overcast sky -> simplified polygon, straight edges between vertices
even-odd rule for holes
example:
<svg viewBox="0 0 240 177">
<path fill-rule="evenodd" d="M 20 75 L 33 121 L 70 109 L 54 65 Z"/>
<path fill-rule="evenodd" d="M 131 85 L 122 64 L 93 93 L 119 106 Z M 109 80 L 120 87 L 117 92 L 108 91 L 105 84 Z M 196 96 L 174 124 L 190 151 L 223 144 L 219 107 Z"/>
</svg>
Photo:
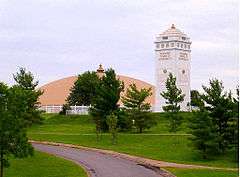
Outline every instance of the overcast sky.
<svg viewBox="0 0 240 177">
<path fill-rule="evenodd" d="M 238 0 L 133 0 L 90 0 L 88 1 L 78 0 L 0 0 L 0 80 L 9 84 L 13 84 L 12 73 L 16 72 L 19 67 L 24 67 L 33 72 L 42 85 L 54 80 L 78 74 L 88 70 L 95 70 L 101 62 L 105 68 L 113 67 L 118 74 L 125 75 L 140 79 L 148 82 L 154 84 L 155 80 L 154 76 L 155 66 L 154 44 L 155 36 L 170 27 L 172 23 L 191 38 L 192 42 L 191 83 L 192 89 L 199 89 L 202 84 L 208 83 L 209 78 L 215 77 L 223 80 L 224 84 L 227 89 L 236 87 L 238 80 L 238 60 L 239 56 L 238 51 L 238 27 Z"/>
</svg>

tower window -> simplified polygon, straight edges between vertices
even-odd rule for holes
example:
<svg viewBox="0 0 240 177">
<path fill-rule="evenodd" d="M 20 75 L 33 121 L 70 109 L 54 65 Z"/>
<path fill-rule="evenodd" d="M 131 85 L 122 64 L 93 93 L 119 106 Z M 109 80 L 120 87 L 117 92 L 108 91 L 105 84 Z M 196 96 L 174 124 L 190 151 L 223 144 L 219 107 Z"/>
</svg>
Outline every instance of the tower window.
<svg viewBox="0 0 240 177">
<path fill-rule="evenodd" d="M 183 48 L 183 44 L 181 44 L 181 48 Z"/>
<path fill-rule="evenodd" d="M 168 38 L 168 36 L 166 36 L 162 37 L 163 40 L 167 40 Z"/>
<path fill-rule="evenodd" d="M 186 49 L 186 44 L 184 44 L 184 48 Z"/>
<path fill-rule="evenodd" d="M 182 74 L 185 74 L 186 71 L 184 70 L 182 70 Z"/>
<path fill-rule="evenodd" d="M 161 48 L 164 48 L 164 44 L 161 44 Z"/>
<path fill-rule="evenodd" d="M 156 44 L 156 48 L 159 48 L 159 44 Z"/>
<path fill-rule="evenodd" d="M 166 75 L 167 71 L 166 68 L 165 70 L 164 68 L 163 73 L 165 73 Z"/>
<path fill-rule="evenodd" d="M 169 47 L 169 43 L 168 44 L 167 42 L 166 47 Z"/>
<path fill-rule="evenodd" d="M 190 49 L 190 45 L 188 45 L 188 49 Z"/>
<path fill-rule="evenodd" d="M 186 37 L 182 37 L 182 40 L 186 40 Z"/>
<path fill-rule="evenodd" d="M 179 43 L 177 43 L 177 47 L 179 47 Z"/>
<path fill-rule="evenodd" d="M 174 43 L 171 43 L 171 47 L 174 47 Z"/>
</svg>

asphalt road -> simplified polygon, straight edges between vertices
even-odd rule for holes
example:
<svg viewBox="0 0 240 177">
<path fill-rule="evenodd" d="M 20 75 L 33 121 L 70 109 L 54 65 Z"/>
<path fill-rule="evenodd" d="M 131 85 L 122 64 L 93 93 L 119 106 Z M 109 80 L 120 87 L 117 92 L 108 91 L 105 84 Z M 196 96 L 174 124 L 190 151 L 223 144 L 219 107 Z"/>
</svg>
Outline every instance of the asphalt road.
<svg viewBox="0 0 240 177">
<path fill-rule="evenodd" d="M 89 172 L 91 176 L 92 177 L 163 177 L 161 176 L 159 171 L 153 170 L 150 168 L 145 167 L 134 162 L 129 160 L 118 157 L 115 157 L 111 155 L 105 154 L 98 152 L 79 149 L 67 147 L 56 146 L 39 144 L 35 144 L 33 143 L 34 148 L 40 151 L 41 151 L 56 155 L 75 162 L 86 168 Z"/>
</svg>

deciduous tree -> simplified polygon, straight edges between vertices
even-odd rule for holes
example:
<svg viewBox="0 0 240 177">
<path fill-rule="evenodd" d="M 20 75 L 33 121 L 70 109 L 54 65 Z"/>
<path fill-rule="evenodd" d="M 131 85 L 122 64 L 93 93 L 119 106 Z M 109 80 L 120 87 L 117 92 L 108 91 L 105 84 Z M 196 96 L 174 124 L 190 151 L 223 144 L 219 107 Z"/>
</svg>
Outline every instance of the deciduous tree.
<svg viewBox="0 0 240 177">
<path fill-rule="evenodd" d="M 77 80 L 75 82 L 73 87 L 71 88 L 70 93 L 67 99 L 68 104 L 71 105 L 75 105 L 79 106 L 84 105 L 89 106 L 91 103 L 94 96 L 95 98 L 96 92 L 96 87 L 97 87 L 99 83 L 99 79 L 96 73 L 97 72 L 92 72 L 88 71 L 84 73 L 79 75 Z"/>
<path fill-rule="evenodd" d="M 100 130 L 107 131 L 108 127 L 106 121 L 107 116 L 111 114 L 112 112 L 116 112 L 120 109 L 119 108 L 118 102 L 120 98 L 120 93 L 123 91 L 124 87 L 124 83 L 118 79 L 117 80 L 115 72 L 113 69 L 110 69 L 106 70 L 105 75 L 100 79 L 99 83 L 96 88 L 96 92 L 92 102 L 92 106 L 90 109 L 90 113 L 94 118 L 96 124 L 96 128 L 99 132 Z"/>
<path fill-rule="evenodd" d="M 14 86 L 10 88 L 0 82 L 0 163 L 1 169 L 0 167 L 1 174 L 0 172 L 0 177 L 3 177 L 3 168 L 9 166 L 8 156 L 13 155 L 18 158 L 22 158 L 33 154 L 33 149 L 30 143 L 28 143 L 28 139 L 26 133 L 26 126 L 24 121 L 28 115 L 28 102 L 27 98 L 28 96 L 28 92 L 22 88 L 18 86 Z"/>
</svg>

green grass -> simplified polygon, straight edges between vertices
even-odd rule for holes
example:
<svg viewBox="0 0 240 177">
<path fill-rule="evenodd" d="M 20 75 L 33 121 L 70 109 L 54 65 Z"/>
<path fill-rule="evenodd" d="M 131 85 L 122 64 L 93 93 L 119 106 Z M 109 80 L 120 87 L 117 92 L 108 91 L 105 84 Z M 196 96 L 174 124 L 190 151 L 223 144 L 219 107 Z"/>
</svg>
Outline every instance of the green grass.
<svg viewBox="0 0 240 177">
<path fill-rule="evenodd" d="M 4 177 L 87 177 L 87 175 L 85 171 L 78 165 L 70 161 L 44 153 L 36 151 L 35 150 L 34 156 L 21 159 L 17 159 L 11 158 L 10 161 L 10 167 L 5 169 L 4 174 L 5 172 Z"/>
<path fill-rule="evenodd" d="M 158 122 L 157 126 L 152 128 L 148 131 L 144 132 L 144 134 L 132 134 L 129 132 L 118 134 L 118 145 L 112 145 L 110 141 L 110 134 L 103 134 L 101 141 L 97 142 L 94 132 L 94 125 L 91 118 L 88 116 L 70 116 L 48 115 L 43 125 L 36 125 L 29 130 L 28 134 L 30 139 L 51 141 L 74 144 L 112 150 L 154 159 L 181 163 L 198 164 L 222 167 L 237 167 L 238 163 L 234 162 L 234 157 L 233 153 L 229 152 L 224 155 L 208 160 L 202 159 L 198 152 L 193 149 L 187 135 L 174 135 L 173 133 L 170 135 L 160 135 L 163 134 L 168 134 L 166 118 L 161 114 L 154 114 Z M 180 133 L 187 133 L 186 123 L 184 124 Z M 185 117 L 187 120 L 191 114 L 187 113 L 182 113 Z"/>
<path fill-rule="evenodd" d="M 165 169 L 171 172 L 178 177 L 238 177 L 238 171 L 228 171 L 218 170 L 200 169 L 181 169 L 171 168 L 167 168 Z"/>
</svg>

